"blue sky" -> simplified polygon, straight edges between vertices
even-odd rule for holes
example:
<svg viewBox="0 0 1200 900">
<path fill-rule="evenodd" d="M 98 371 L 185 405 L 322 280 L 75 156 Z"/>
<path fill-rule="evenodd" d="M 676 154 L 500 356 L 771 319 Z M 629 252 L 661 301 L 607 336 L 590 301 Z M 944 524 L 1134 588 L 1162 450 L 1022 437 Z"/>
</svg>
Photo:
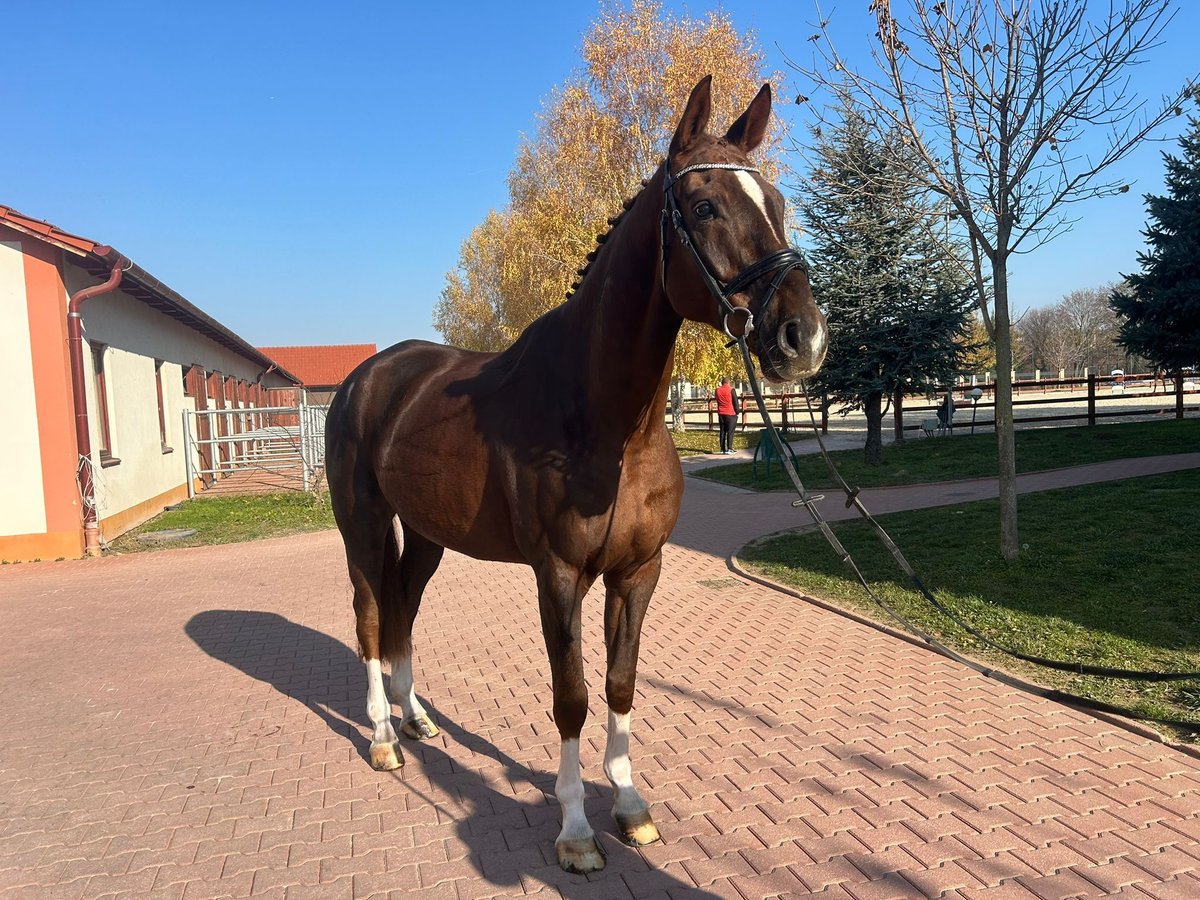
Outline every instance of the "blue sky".
<svg viewBox="0 0 1200 900">
<path fill-rule="evenodd" d="M 173 2 L 120 0 L 104 5 L 72 0 L 60 3 L 22 3 L 6 9 L 1 41 L 9 73 L 2 103 L 8 128 L 0 147 L 0 203 L 115 247 L 248 340 L 259 345 L 376 342 L 382 347 L 410 336 L 436 340 L 431 310 L 471 228 L 506 201 L 506 179 L 521 133 L 533 133 L 541 101 L 577 67 L 579 40 L 598 10 L 594 3 L 533 0 L 522 4 L 355 2 Z M 1100 284 L 1135 268 L 1145 216 L 1141 195 L 1162 190 L 1160 151 L 1177 147 L 1171 142 L 1145 145 L 1114 172 L 1134 185 L 1129 195 L 1085 203 L 1072 233 L 1012 263 L 1013 309 L 1050 304 L 1072 289 Z M 731 0 L 720 5 L 742 30 L 755 30 L 774 67 L 788 74 L 781 52 L 805 55 L 815 15 L 810 0 Z M 1133 72 L 1135 89 L 1155 99 L 1198 71 L 1194 44 L 1200 33 L 1200 4 L 1180 1 L 1177 15 L 1154 58 Z M 847 0 L 830 8 L 839 49 L 852 58 L 871 32 L 864 0 Z M 664 2 L 667 9 L 701 15 L 711 4 Z M 1173 139 L 1185 125 L 1180 118 L 1162 135 Z M 789 73 L 795 89 L 812 92 Z"/>
</svg>

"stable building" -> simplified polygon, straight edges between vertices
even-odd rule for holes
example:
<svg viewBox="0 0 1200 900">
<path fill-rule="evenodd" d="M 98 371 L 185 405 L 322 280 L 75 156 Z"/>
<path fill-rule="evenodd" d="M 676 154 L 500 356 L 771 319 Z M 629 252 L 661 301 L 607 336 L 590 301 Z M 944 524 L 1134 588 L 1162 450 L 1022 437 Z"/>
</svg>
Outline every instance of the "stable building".
<svg viewBox="0 0 1200 900">
<path fill-rule="evenodd" d="M 116 250 L 0 205 L 0 405 L 8 434 L 0 442 L 0 560 L 56 559 L 97 553 L 106 542 L 188 496 L 188 473 L 202 470 L 213 444 L 184 446 L 183 412 L 208 409 L 244 410 L 267 406 L 267 391 L 295 387 L 299 379 Z M 235 430 L 245 417 L 227 417 Z"/>
</svg>

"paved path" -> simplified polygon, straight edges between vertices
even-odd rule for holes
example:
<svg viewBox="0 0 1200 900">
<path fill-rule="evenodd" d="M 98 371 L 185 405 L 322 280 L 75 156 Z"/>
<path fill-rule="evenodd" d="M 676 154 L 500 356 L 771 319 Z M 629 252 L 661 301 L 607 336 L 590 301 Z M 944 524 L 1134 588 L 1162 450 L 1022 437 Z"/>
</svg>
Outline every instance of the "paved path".
<svg viewBox="0 0 1200 900">
<path fill-rule="evenodd" d="M 1000 686 L 942 657 L 732 575 L 724 560 L 744 539 L 797 522 L 784 496 L 752 496 L 689 479 L 686 505 L 644 633 L 635 730 L 635 775 L 652 801 L 665 841 L 638 852 L 616 843 L 607 821 L 611 795 L 600 769 L 604 742 L 600 602 L 589 596 L 585 628 L 593 713 L 583 748 L 591 818 L 610 857 L 606 871 L 586 877 L 564 875 L 553 862 L 559 811 L 552 795 L 557 746 L 531 576 L 526 569 L 448 555 L 430 589 L 416 632 L 419 687 L 444 729 L 440 740 L 408 748 L 408 765 L 398 773 L 375 773 L 365 761 L 364 678 L 353 652 L 353 624 L 339 540 L 332 531 L 250 544 L 0 568 L 0 895 L 37 898 L 268 896 L 289 898 L 550 896 L 612 898 L 829 896 L 834 897 L 1200 897 L 1200 761 L 1086 715 Z M 987 488 L 974 484 L 870 493 L 872 507 L 956 502 Z M 1150 472 L 1165 462 L 1144 460 L 1094 477 Z"/>
</svg>

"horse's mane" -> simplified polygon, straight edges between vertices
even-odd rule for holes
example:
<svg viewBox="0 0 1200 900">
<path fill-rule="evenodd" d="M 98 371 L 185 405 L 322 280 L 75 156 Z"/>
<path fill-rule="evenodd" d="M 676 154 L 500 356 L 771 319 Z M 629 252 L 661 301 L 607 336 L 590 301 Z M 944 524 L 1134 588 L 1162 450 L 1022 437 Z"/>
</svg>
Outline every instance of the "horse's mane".
<svg viewBox="0 0 1200 900">
<path fill-rule="evenodd" d="M 566 300 L 570 300 L 583 283 L 602 246 L 623 220 L 628 212 L 649 185 L 651 179 L 643 179 L 638 190 L 635 194 L 623 201 L 621 211 L 607 220 L 608 229 L 596 236 L 596 248 L 587 255 L 585 265 L 576 271 L 577 279 L 566 294 Z"/>
</svg>

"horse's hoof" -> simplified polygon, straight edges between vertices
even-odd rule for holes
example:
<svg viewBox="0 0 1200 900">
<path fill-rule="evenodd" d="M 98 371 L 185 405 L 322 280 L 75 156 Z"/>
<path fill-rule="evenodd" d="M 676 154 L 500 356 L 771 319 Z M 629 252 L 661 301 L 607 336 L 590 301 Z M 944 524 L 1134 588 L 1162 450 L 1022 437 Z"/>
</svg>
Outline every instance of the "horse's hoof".
<svg viewBox="0 0 1200 900">
<path fill-rule="evenodd" d="M 661 837 L 648 809 L 641 812 L 627 815 L 613 815 L 621 838 L 624 842 L 632 846 L 642 846 L 659 841 Z"/>
<path fill-rule="evenodd" d="M 560 867 L 566 872 L 576 874 L 585 874 L 603 869 L 605 865 L 605 858 L 593 836 L 584 839 L 574 840 L 561 840 L 556 842 L 556 850 Z"/>
<path fill-rule="evenodd" d="M 423 714 L 403 722 L 401 731 L 408 737 L 414 740 L 429 740 L 438 736 L 440 731 L 427 715 Z"/>
<path fill-rule="evenodd" d="M 390 742 L 381 744 L 373 744 L 370 748 L 370 759 L 372 767 L 379 771 L 389 771 L 397 769 L 404 765 L 404 758 L 398 742 Z"/>
</svg>

